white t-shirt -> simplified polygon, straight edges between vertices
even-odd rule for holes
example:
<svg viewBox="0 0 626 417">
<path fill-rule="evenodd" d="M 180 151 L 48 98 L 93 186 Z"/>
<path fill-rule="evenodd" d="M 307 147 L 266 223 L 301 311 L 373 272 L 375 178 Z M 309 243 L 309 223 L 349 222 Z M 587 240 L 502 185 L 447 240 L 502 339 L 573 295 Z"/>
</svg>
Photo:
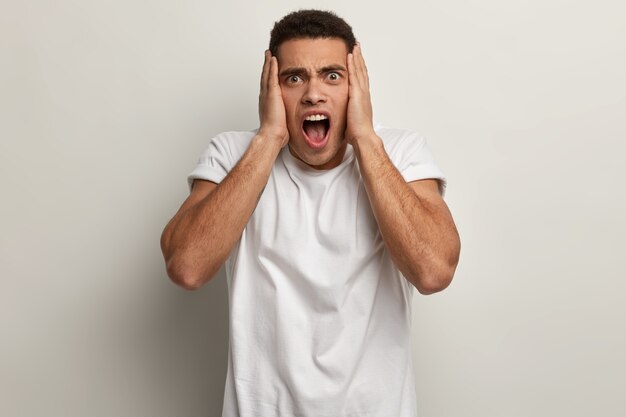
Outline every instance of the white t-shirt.
<svg viewBox="0 0 626 417">
<path fill-rule="evenodd" d="M 416 417 L 416 402 L 410 338 L 411 304 L 414 288 L 394 266 L 385 248 L 373 214 L 352 148 L 348 147 L 341 165 L 329 170 L 319 171 L 294 158 L 286 147 L 280 152 L 258 204 L 226 264 L 229 297 L 230 329 L 229 358 L 222 417 Z M 446 179 L 434 162 L 423 138 L 408 131 L 377 126 L 377 133 L 383 140 L 388 154 L 407 182 L 428 178 L 439 178 L 443 194 Z M 219 183 L 242 156 L 254 136 L 253 132 L 224 132 L 212 140 L 187 180 L 201 179 Z"/>
</svg>

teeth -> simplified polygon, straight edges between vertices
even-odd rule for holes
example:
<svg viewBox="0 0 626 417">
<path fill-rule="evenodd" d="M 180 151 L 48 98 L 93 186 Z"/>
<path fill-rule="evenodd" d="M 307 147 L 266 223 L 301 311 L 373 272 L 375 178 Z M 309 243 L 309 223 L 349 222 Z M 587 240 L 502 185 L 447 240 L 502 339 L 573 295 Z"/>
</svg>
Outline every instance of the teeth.
<svg viewBox="0 0 626 417">
<path fill-rule="evenodd" d="M 327 118 L 327 116 L 319 114 L 315 115 L 313 115 L 307 116 L 305 120 L 310 121 L 315 121 L 326 120 Z"/>
</svg>

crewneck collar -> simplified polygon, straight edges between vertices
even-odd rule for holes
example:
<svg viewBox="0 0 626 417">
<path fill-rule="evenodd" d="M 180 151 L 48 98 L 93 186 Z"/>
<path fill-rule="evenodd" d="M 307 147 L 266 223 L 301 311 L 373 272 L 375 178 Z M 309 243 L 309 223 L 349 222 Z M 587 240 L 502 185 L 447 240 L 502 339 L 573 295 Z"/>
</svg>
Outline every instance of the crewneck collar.
<svg viewBox="0 0 626 417">
<path fill-rule="evenodd" d="M 345 151 L 342 161 L 335 167 L 328 169 L 322 170 L 314 168 L 302 161 L 294 157 L 286 145 L 281 151 L 281 157 L 286 166 L 308 175 L 319 176 L 335 172 L 340 170 L 354 159 L 354 155 L 352 146 L 348 144 Z"/>
</svg>

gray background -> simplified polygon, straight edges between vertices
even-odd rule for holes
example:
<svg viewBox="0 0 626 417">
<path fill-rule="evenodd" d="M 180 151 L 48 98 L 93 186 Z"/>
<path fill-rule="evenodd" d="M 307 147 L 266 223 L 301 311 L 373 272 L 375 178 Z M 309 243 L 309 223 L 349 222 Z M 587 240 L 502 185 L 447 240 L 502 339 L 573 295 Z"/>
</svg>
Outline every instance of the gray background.
<svg viewBox="0 0 626 417">
<path fill-rule="evenodd" d="M 420 417 L 455 416 L 626 416 L 626 350 L 624 294 L 625 170 L 622 163 L 626 136 L 626 5 L 618 1 L 515 0 L 439 0 L 367 4 L 359 1 L 233 1 L 229 2 L 113 0 L 2 1 L 0 16 L 0 398 L 1 416 L 218 416 L 221 408 L 228 338 L 226 284 L 222 273 L 198 292 L 186 292 L 167 280 L 159 247 L 160 232 L 187 194 L 185 179 L 210 137 L 223 130 L 256 128 L 258 77 L 272 22 L 298 7 L 333 8 L 350 22 L 361 42 L 370 71 L 376 121 L 417 130 L 426 136 L 438 162 L 449 178 L 447 200 L 462 236 L 462 257 L 452 286 L 441 294 L 415 297 L 413 338 Z"/>
</svg>

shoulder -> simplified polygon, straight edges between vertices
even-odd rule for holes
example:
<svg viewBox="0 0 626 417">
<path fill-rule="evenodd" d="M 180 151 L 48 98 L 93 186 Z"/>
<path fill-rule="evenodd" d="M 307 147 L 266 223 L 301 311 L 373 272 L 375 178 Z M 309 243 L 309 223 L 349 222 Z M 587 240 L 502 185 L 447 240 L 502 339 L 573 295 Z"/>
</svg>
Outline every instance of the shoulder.
<svg viewBox="0 0 626 417">
<path fill-rule="evenodd" d="M 187 178 L 190 189 L 195 179 L 200 179 L 209 181 L 215 183 L 220 183 L 241 158 L 247 149 L 257 130 L 254 131 L 235 131 L 223 132 L 213 137 L 199 157 L 197 165 Z"/>
<path fill-rule="evenodd" d="M 425 179 L 438 179 L 442 196 L 446 185 L 446 179 L 444 174 L 436 163 L 425 138 L 420 134 L 414 131 L 406 129 L 392 128 L 377 125 L 375 131 L 383 141 L 385 149 L 390 159 L 404 178 L 406 182 L 410 182 Z"/>
<path fill-rule="evenodd" d="M 220 140 L 239 142 L 249 142 L 254 136 L 257 132 L 256 128 L 255 130 L 237 131 L 228 131 L 222 132 L 216 135 L 213 139 Z"/>
<path fill-rule="evenodd" d="M 417 132 L 412 130 L 400 128 L 389 127 L 378 124 L 375 127 L 376 134 L 382 139 L 386 150 L 390 155 L 399 152 L 403 152 L 409 149 L 414 150 L 418 150 L 425 145 L 425 140 L 423 136 Z"/>
<path fill-rule="evenodd" d="M 210 140 L 209 144 L 202 155 L 206 156 L 217 151 L 223 154 L 232 160 L 237 161 L 245 152 L 257 131 L 255 129 L 250 131 L 228 131 L 220 133 L 215 136 Z"/>
</svg>

